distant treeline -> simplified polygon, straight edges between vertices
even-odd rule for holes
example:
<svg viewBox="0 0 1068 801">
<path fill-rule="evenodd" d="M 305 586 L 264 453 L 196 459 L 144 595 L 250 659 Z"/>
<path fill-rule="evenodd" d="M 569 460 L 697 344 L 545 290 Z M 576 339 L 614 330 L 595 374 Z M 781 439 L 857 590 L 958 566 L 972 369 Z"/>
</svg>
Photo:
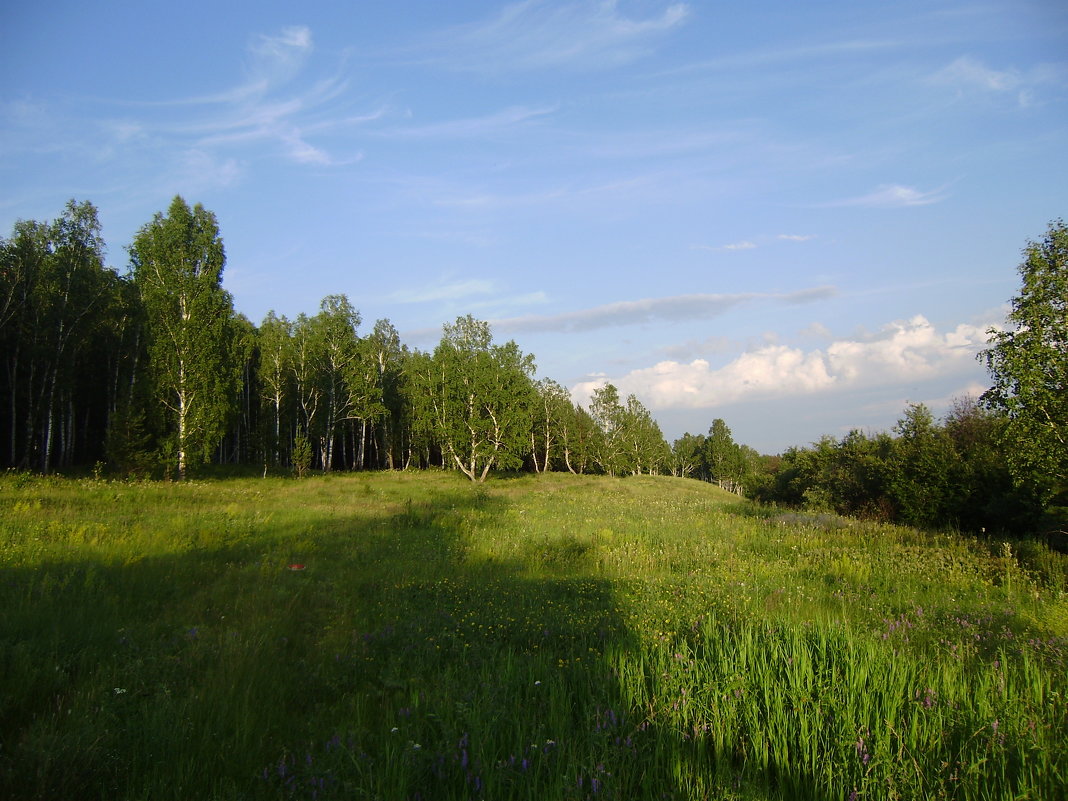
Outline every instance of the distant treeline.
<svg viewBox="0 0 1068 801">
<path fill-rule="evenodd" d="M 204 463 L 257 465 L 266 473 L 446 466 L 480 482 L 493 470 L 674 474 L 710 481 L 760 500 L 924 526 L 956 526 L 969 531 L 1027 531 L 1046 524 L 1064 501 L 1068 422 L 1068 236 L 1063 222 L 1051 224 L 1046 239 L 1028 246 L 1008 331 L 992 332 L 992 347 L 983 354 L 995 383 L 979 404 L 961 400 L 940 424 L 923 405 L 910 406 L 892 434 L 853 433 L 769 458 L 735 442 L 723 420 L 715 419 L 707 436 L 686 434 L 669 446 L 644 404 L 608 384 L 595 391 L 587 408 L 574 403 L 565 387 L 549 378 L 536 380 L 534 360 L 513 342 L 495 344 L 488 324 L 467 315 L 444 327 L 441 341 L 431 353 L 407 347 L 387 319 L 361 334 L 362 317 L 344 294 L 326 296 L 315 314 L 288 319 L 270 311 L 258 327 L 237 312 L 221 284 L 225 255 L 214 214 L 179 198 L 140 229 L 129 248 L 130 268 L 124 275 L 106 266 L 97 212 L 92 203 L 70 201 L 55 222 L 20 221 L 0 244 L 0 346 L 5 357 L 0 383 L 0 465 L 42 472 L 88 465 L 120 475 L 182 477 Z"/>
</svg>

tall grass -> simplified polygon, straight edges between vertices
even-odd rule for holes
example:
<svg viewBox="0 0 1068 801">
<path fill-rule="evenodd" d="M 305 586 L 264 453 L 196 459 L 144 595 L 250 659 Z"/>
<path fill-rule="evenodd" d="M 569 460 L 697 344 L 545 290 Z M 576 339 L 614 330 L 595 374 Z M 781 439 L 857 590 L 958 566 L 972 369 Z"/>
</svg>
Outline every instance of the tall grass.
<svg viewBox="0 0 1068 801">
<path fill-rule="evenodd" d="M 1063 557 L 1033 543 L 987 543 L 824 516 L 778 515 L 696 482 L 663 478 L 523 477 L 476 488 L 448 473 L 393 473 L 294 479 L 241 479 L 183 484 L 133 484 L 6 475 L 0 483 L 0 796 L 7 798 L 754 799 L 940 798 L 1062 798 L 1068 775 L 1068 610 Z"/>
</svg>

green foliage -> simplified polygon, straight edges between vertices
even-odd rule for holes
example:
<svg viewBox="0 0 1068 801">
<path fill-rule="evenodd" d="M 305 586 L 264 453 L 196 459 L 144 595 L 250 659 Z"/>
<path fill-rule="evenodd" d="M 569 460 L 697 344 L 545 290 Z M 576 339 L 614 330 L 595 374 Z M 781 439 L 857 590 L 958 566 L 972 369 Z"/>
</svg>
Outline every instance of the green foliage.
<svg viewBox="0 0 1068 801">
<path fill-rule="evenodd" d="M 583 474 L 591 471 L 601 442 L 601 432 L 591 415 L 580 405 L 575 404 L 565 415 L 562 436 L 563 459 L 569 472 Z"/>
<path fill-rule="evenodd" d="M 894 444 L 888 491 L 895 507 L 897 519 L 909 525 L 924 526 L 937 525 L 951 519 L 950 474 L 956 454 L 948 434 L 936 424 L 930 411 L 924 404 L 911 404 L 894 429 L 898 436 Z"/>
<path fill-rule="evenodd" d="M 479 482 L 494 468 L 586 472 L 597 467 L 615 473 L 657 473 L 669 467 L 669 453 L 654 418 L 635 396 L 616 402 L 617 426 L 610 436 L 550 378 L 533 385 L 534 361 L 513 343 L 493 344 L 487 325 L 467 315 L 449 327 L 434 354 L 410 353 L 388 320 L 379 320 L 370 335 L 359 335 L 360 314 L 345 295 L 327 295 L 314 316 L 301 313 L 293 321 L 270 312 L 259 327 L 234 312 L 231 296 L 221 288 L 225 254 L 214 214 L 179 197 L 138 231 L 129 249 L 131 272 L 123 278 L 103 267 L 103 245 L 94 207 L 72 202 L 56 223 L 18 222 L 10 240 L 0 240 L 0 339 L 6 365 L 0 376 L 0 418 L 7 424 L 0 463 L 44 470 L 109 460 L 113 474 L 185 474 L 194 464 L 262 464 L 264 474 L 290 465 L 298 429 L 312 452 L 310 469 L 427 466 L 457 467 Z"/>
<path fill-rule="evenodd" d="M 570 395 L 565 387 L 551 379 L 545 378 L 535 383 L 536 403 L 532 413 L 531 454 L 535 472 L 541 472 L 567 466 L 563 454 L 569 443 L 569 435 L 573 430 L 572 420 L 574 413 Z"/>
<path fill-rule="evenodd" d="M 672 444 L 672 475 L 680 477 L 700 477 L 699 471 L 702 465 L 705 439 L 703 435 L 694 435 L 687 432 Z"/>
<path fill-rule="evenodd" d="M 494 346 L 488 324 L 467 315 L 444 327 L 443 337 L 425 367 L 425 388 L 428 394 L 428 410 L 435 438 L 452 463 L 473 481 L 484 481 L 491 468 L 512 469 L 520 467 L 530 447 L 531 417 L 536 397 L 532 379 L 534 368 L 533 357 L 522 353 L 514 341 Z"/>
<path fill-rule="evenodd" d="M 628 396 L 625 404 L 621 402 L 618 390 L 613 384 L 607 383 L 592 392 L 588 415 L 594 426 L 588 444 L 591 448 L 592 458 L 602 471 L 610 475 L 637 474 L 657 474 L 671 463 L 671 451 L 649 410 L 633 395 Z"/>
<path fill-rule="evenodd" d="M 607 383 L 593 391 L 589 408 L 589 414 L 596 426 L 599 434 L 594 457 L 601 470 L 610 475 L 617 475 L 625 470 L 622 448 L 623 436 L 625 432 L 624 408 L 620 400 L 618 390 L 613 384 Z"/>
<path fill-rule="evenodd" d="M 302 429 L 298 429 L 293 442 L 292 457 L 293 466 L 298 478 L 303 478 L 312 467 L 313 451 L 311 443 Z"/>
<path fill-rule="evenodd" d="M 0 414 L 9 423 L 2 461 L 47 472 L 56 465 L 69 466 L 77 460 L 89 463 L 102 457 L 109 412 L 114 408 L 125 365 L 114 358 L 112 350 L 121 333 L 125 295 L 123 281 L 104 265 L 104 246 L 96 209 L 91 203 L 69 201 L 60 217 L 51 222 L 18 221 L 10 239 L 0 239 L 0 347 L 5 365 L 0 374 Z M 72 420 L 78 420 L 78 438 Z"/>
<path fill-rule="evenodd" d="M 175 197 L 166 217 L 160 212 L 138 232 L 130 249 L 134 281 L 139 290 L 146 317 L 151 374 L 156 401 L 169 411 L 168 432 L 173 436 L 178 474 L 184 479 L 189 463 L 207 461 L 226 431 L 236 400 L 241 368 L 234 351 L 235 327 L 232 299 L 220 286 L 226 257 L 214 215 L 198 204 L 191 209 L 181 197 Z"/>
<path fill-rule="evenodd" d="M 261 324 L 257 332 L 259 355 L 259 377 L 264 420 L 267 421 L 265 453 L 269 455 L 270 463 L 277 467 L 282 466 L 285 441 L 293 398 L 293 377 L 292 373 L 293 351 L 293 325 L 284 315 L 280 317 L 271 309 Z M 283 418 L 288 422 L 283 430 Z"/>
<path fill-rule="evenodd" d="M 1008 330 L 991 329 L 991 347 L 981 354 L 995 383 L 983 397 L 985 405 L 1008 415 L 1004 435 L 1004 452 L 1016 480 L 1034 487 L 1047 503 L 1068 493 L 1068 227 L 1060 219 L 1049 225 L 1046 235 L 1041 241 L 1029 243 L 1024 251 L 1024 260 L 1019 267 L 1021 287 L 1019 294 L 1012 299 Z"/>
<path fill-rule="evenodd" d="M 791 448 L 780 457 L 769 482 L 752 494 L 762 501 L 931 528 L 952 527 L 976 533 L 1012 532 L 1023 534 L 1035 531 L 1037 501 L 1027 489 L 1012 483 L 1001 448 L 1004 419 L 977 406 L 973 399 L 957 400 L 940 426 L 925 405 L 910 405 L 895 427 L 896 437 L 883 433 L 872 436 L 854 430 L 839 441 L 826 436 L 809 448 Z"/>
<path fill-rule="evenodd" d="M 762 478 L 761 457 L 754 449 L 734 442 L 732 433 L 722 418 L 715 418 L 707 436 L 686 434 L 674 443 L 672 454 L 675 466 L 674 473 L 716 483 L 721 487 L 740 494 L 744 489 L 755 495 Z"/>
</svg>

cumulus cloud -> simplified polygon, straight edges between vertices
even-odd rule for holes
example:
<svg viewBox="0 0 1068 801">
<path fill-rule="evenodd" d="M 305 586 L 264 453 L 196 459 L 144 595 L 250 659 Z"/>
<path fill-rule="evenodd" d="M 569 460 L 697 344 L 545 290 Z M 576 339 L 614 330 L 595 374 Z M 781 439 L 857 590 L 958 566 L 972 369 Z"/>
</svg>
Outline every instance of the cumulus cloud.
<svg viewBox="0 0 1068 801">
<path fill-rule="evenodd" d="M 837 390 L 864 388 L 948 376 L 975 368 L 975 354 L 987 344 L 984 327 L 962 323 L 950 331 L 940 332 L 924 317 L 918 315 L 908 320 L 892 322 L 872 337 L 833 341 L 824 349 L 805 350 L 781 344 L 768 344 L 742 354 L 719 368 L 702 358 L 686 363 L 667 360 L 611 380 L 623 394 L 635 394 L 654 409 L 707 408 L 748 400 L 787 398 Z M 583 403 L 594 389 L 610 379 L 582 382 L 573 388 L 573 397 Z"/>
</svg>

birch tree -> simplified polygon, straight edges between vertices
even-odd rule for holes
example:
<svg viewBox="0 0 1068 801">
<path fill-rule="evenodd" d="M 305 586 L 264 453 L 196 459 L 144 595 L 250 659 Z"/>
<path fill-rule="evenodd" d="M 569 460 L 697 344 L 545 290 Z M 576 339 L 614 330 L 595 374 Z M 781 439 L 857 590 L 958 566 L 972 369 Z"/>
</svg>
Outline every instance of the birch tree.
<svg viewBox="0 0 1068 801">
<path fill-rule="evenodd" d="M 84 411 L 107 386 L 97 381 L 90 398 L 78 391 L 78 381 L 87 371 L 83 358 L 94 345 L 94 334 L 121 282 L 104 265 L 104 246 L 96 209 L 90 202 L 68 201 L 62 215 L 52 223 L 18 222 L 11 240 L 0 245 L 0 339 L 6 351 L 6 378 L 11 430 L 11 461 L 48 472 L 58 457 L 63 464 L 71 462 L 75 433 L 75 407 Z"/>
<path fill-rule="evenodd" d="M 409 356 L 407 349 L 401 342 L 399 334 L 389 319 L 379 319 L 375 324 L 372 334 L 366 340 L 368 356 L 377 372 L 377 402 L 380 407 L 380 442 L 376 447 L 379 452 L 378 464 L 392 470 L 396 467 L 395 450 L 397 432 L 403 429 L 405 415 L 403 405 L 404 366 Z"/>
<path fill-rule="evenodd" d="M 339 427 L 351 416 L 354 400 L 351 391 L 359 357 L 357 329 L 361 320 L 359 313 L 344 294 L 329 295 L 322 300 L 319 314 L 312 320 L 313 346 L 317 352 L 322 384 L 323 414 L 321 441 L 322 466 L 325 471 L 333 470 L 335 448 Z"/>
<path fill-rule="evenodd" d="M 292 382 L 292 343 L 293 325 L 283 314 L 280 318 L 272 309 L 267 314 L 258 330 L 260 357 L 260 368 L 259 373 L 261 393 L 261 399 L 265 406 L 269 422 L 269 440 L 266 451 L 275 467 L 280 466 L 282 461 L 282 430 L 283 412 L 290 397 Z"/>
<path fill-rule="evenodd" d="M 431 391 L 435 430 L 443 450 L 457 467 L 473 481 L 483 482 L 492 468 L 510 469 L 520 467 L 528 442 L 534 393 L 532 379 L 534 368 L 533 357 L 522 353 L 514 341 L 493 346 L 489 325 L 468 315 L 444 327 L 444 335 L 432 358 L 433 369 Z"/>
<path fill-rule="evenodd" d="M 618 390 L 613 384 L 607 383 L 593 391 L 588 413 L 597 425 L 600 434 L 595 453 L 595 460 L 604 472 L 610 475 L 615 475 L 623 471 L 623 439 L 625 420 L 625 410 L 620 400 Z"/>
<path fill-rule="evenodd" d="M 233 307 L 231 296 L 221 286 L 225 255 L 215 216 L 198 204 L 191 209 L 180 196 L 175 196 L 165 217 L 161 212 L 139 230 L 130 249 L 134 280 L 139 289 L 146 314 L 149 352 L 156 398 L 170 417 L 174 458 L 179 478 L 185 479 L 190 463 L 206 460 L 223 434 L 235 401 L 238 377 L 231 351 Z"/>
<path fill-rule="evenodd" d="M 562 385 L 552 379 L 544 378 L 535 384 L 537 400 L 531 433 L 531 452 L 535 472 L 552 471 L 554 459 L 559 451 L 561 442 L 567 439 L 569 418 L 573 415 L 572 405 L 569 392 Z"/>
<path fill-rule="evenodd" d="M 297 406 L 297 434 L 304 438 L 302 448 L 315 439 L 319 428 L 320 406 L 323 395 L 319 348 L 312 319 L 302 312 L 297 317 L 293 324 L 292 333 L 291 355 L 289 366 L 293 377 L 295 398 Z"/>
</svg>

